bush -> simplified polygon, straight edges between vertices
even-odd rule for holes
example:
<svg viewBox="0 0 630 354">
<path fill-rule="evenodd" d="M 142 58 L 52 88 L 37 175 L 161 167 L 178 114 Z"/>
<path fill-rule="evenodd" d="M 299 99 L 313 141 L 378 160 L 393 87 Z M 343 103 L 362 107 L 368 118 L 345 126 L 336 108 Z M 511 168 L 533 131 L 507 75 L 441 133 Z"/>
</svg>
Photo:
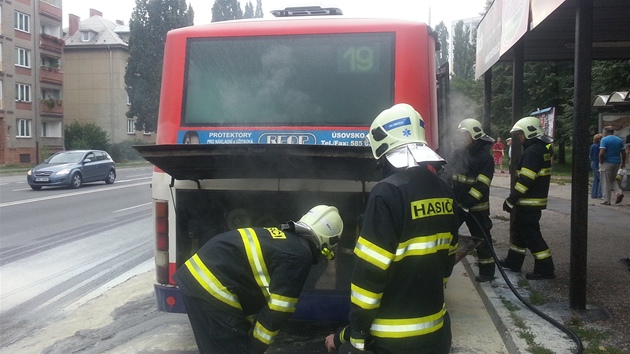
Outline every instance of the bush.
<svg viewBox="0 0 630 354">
<path fill-rule="evenodd" d="M 66 125 L 64 129 L 65 143 L 66 150 L 87 149 L 92 149 L 107 150 L 109 139 L 105 130 L 93 123 L 83 123 L 75 121 L 76 122 Z"/>
<path fill-rule="evenodd" d="M 133 161 L 143 160 L 142 156 L 131 146 L 136 145 L 143 145 L 148 144 L 144 141 L 139 139 L 134 139 L 132 140 L 128 140 L 120 143 L 110 144 L 108 150 L 109 153 L 116 162 L 120 162 Z"/>
</svg>

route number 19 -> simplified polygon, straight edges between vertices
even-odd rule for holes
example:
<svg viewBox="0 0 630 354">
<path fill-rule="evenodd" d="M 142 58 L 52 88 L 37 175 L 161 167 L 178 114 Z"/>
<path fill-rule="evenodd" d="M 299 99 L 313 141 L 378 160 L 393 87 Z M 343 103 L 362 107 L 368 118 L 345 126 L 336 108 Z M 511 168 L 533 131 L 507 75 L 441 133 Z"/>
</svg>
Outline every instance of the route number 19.
<svg viewBox="0 0 630 354">
<path fill-rule="evenodd" d="M 374 70 L 374 62 L 375 60 L 374 55 L 374 51 L 372 48 L 365 46 L 352 46 L 343 53 L 342 57 L 347 64 L 348 71 L 353 72 L 368 72 Z"/>
</svg>

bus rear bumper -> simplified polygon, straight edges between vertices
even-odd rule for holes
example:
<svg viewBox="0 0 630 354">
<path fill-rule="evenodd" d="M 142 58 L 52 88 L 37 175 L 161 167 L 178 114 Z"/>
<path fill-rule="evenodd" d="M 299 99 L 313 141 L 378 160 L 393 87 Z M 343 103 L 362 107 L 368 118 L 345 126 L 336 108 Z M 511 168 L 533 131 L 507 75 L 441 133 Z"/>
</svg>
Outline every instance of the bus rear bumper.
<svg viewBox="0 0 630 354">
<path fill-rule="evenodd" d="M 156 302 L 158 310 L 160 311 L 176 313 L 186 313 L 186 310 L 181 293 L 178 287 L 159 284 L 154 284 L 154 288 L 156 297 Z"/>
<path fill-rule="evenodd" d="M 310 321 L 347 321 L 349 310 L 349 296 L 338 292 L 308 291 L 304 291 L 299 298 L 295 314 L 292 317 L 292 319 Z M 178 287 L 174 286 L 158 284 L 154 284 L 154 288 L 156 296 L 156 303 L 159 311 L 175 313 L 186 313 L 186 310 L 181 293 Z"/>
</svg>

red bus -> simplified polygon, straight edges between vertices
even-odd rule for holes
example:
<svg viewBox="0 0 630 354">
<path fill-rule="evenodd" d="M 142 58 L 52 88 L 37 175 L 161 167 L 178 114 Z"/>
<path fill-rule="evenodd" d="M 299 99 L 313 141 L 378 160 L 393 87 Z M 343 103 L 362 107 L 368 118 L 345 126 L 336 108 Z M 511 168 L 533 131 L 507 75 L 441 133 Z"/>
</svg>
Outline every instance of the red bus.
<svg viewBox="0 0 630 354">
<path fill-rule="evenodd" d="M 185 311 L 172 275 L 198 248 L 214 235 L 234 228 L 256 226 L 273 226 L 301 215 L 316 204 L 335 205 L 344 219 L 344 231 L 335 260 L 314 265 L 293 318 L 320 320 L 346 320 L 349 306 L 349 289 L 357 227 L 370 187 L 381 178 L 368 145 L 367 134 L 372 120 L 383 110 L 401 102 L 410 104 L 424 117 L 428 143 L 435 149 L 438 145 L 435 60 L 436 40 L 431 28 L 422 23 L 402 20 L 350 18 L 343 16 L 308 16 L 228 21 L 173 30 L 167 33 L 156 145 L 136 147 L 146 159 L 155 165 L 152 184 L 155 216 L 156 295 L 159 309 L 174 312 Z"/>
</svg>

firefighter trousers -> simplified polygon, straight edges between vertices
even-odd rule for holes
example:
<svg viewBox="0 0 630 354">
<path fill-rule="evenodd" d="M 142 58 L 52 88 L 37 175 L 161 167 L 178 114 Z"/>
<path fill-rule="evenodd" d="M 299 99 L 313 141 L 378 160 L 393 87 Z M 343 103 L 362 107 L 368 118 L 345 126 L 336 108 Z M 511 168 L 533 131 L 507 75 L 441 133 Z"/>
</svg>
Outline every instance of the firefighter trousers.
<svg viewBox="0 0 630 354">
<path fill-rule="evenodd" d="M 555 269 L 550 250 L 542 235 L 540 228 L 540 219 L 542 214 L 542 210 L 536 209 L 523 208 L 517 206 L 514 211 L 515 215 L 513 227 L 511 234 L 511 243 L 506 260 L 506 265 L 511 268 L 516 269 L 521 268 L 525 258 L 526 249 L 529 249 L 535 259 L 534 268 L 534 273 L 541 274 L 553 274 Z"/>
<path fill-rule="evenodd" d="M 234 312 L 226 311 L 204 300 L 182 294 L 196 342 L 200 353 L 203 354 L 246 354 L 250 353 L 248 346 L 249 340 L 249 332 L 252 326 L 246 318 L 244 314 L 239 315 Z"/>
<path fill-rule="evenodd" d="M 495 264 L 491 249 L 492 249 L 492 237 L 490 233 L 492 226 L 492 222 L 489 216 L 489 211 L 485 212 L 472 212 L 465 214 L 464 220 L 470 232 L 472 237 L 484 240 L 476 249 L 479 266 L 479 275 L 494 276 L 495 270 Z"/>
</svg>

